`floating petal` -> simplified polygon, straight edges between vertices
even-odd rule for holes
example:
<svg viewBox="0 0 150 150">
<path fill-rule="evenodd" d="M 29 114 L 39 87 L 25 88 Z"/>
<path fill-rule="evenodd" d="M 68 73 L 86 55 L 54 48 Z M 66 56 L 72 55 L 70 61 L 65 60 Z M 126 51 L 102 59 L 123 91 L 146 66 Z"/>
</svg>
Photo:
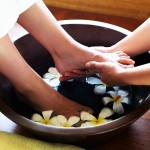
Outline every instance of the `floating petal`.
<svg viewBox="0 0 150 150">
<path fill-rule="evenodd" d="M 110 97 L 103 97 L 102 100 L 105 106 L 106 105 L 110 102 L 113 101 L 115 101 Z"/>
<path fill-rule="evenodd" d="M 96 86 L 95 85 L 94 92 L 94 93 L 98 95 L 101 94 L 105 94 L 106 90 L 106 86 L 100 85 Z"/>
<path fill-rule="evenodd" d="M 89 127 L 92 126 L 90 127 L 97 125 L 96 123 L 92 122 L 86 122 L 84 123 L 83 124 L 82 122 L 81 127 Z"/>
<path fill-rule="evenodd" d="M 56 78 L 54 79 L 50 81 L 49 80 L 49 85 L 53 87 L 55 87 L 59 85 L 60 83 L 60 81 Z"/>
<path fill-rule="evenodd" d="M 94 84 L 103 84 L 103 82 L 99 79 L 95 77 L 88 77 L 86 81 L 88 81 L 86 82 L 93 85 Z"/>
<path fill-rule="evenodd" d="M 62 123 L 61 125 L 57 118 L 57 116 L 56 116 L 52 118 L 51 119 L 51 124 L 54 126 L 62 127 Z"/>
<path fill-rule="evenodd" d="M 116 113 L 120 114 L 124 113 L 124 109 L 122 104 L 120 103 L 114 103 L 113 106 L 114 113 L 115 111 Z"/>
<path fill-rule="evenodd" d="M 99 117 L 104 118 L 111 117 L 109 116 L 113 115 L 114 112 L 109 108 L 106 107 L 102 109 L 99 115 Z"/>
<path fill-rule="evenodd" d="M 120 88 L 121 87 L 117 86 L 112 87 L 117 91 L 120 89 Z"/>
<path fill-rule="evenodd" d="M 122 99 L 122 103 L 130 104 L 130 102 L 128 97 L 125 97 Z"/>
<path fill-rule="evenodd" d="M 44 82 L 45 81 L 48 85 L 51 79 L 43 78 Z"/>
<path fill-rule="evenodd" d="M 79 122 L 80 120 L 80 118 L 76 116 L 71 116 L 68 120 L 68 122 L 71 126 Z"/>
<path fill-rule="evenodd" d="M 43 76 L 43 78 L 50 79 L 56 78 L 56 76 L 50 73 L 45 73 Z"/>
<path fill-rule="evenodd" d="M 58 72 L 56 68 L 54 67 L 50 67 L 48 70 L 48 72 L 54 75 L 56 75 Z"/>
<path fill-rule="evenodd" d="M 36 122 L 41 122 L 43 119 L 41 115 L 37 114 L 33 114 L 31 118 L 31 120 L 32 120 Z"/>
<path fill-rule="evenodd" d="M 57 78 L 60 78 L 62 76 L 58 71 L 56 68 L 52 67 L 51 66 L 48 70 L 49 73 L 53 75 Z"/>
<path fill-rule="evenodd" d="M 115 91 L 108 91 L 107 93 L 114 98 L 115 97 L 117 96 L 117 92 Z"/>
<path fill-rule="evenodd" d="M 120 95 L 124 97 L 129 95 L 129 92 L 124 90 L 119 90 L 118 93 L 118 95 Z"/>
<path fill-rule="evenodd" d="M 67 123 L 67 121 L 66 117 L 62 116 L 64 115 L 59 115 L 58 114 L 57 119 L 60 123 L 60 124 L 64 125 L 63 124 Z"/>
<path fill-rule="evenodd" d="M 96 119 L 94 116 L 87 112 L 83 111 L 81 113 L 81 120 L 92 120 Z"/>
<path fill-rule="evenodd" d="M 47 111 L 42 111 L 42 114 L 44 118 L 45 119 L 49 120 L 53 111 L 51 110 Z"/>
</svg>

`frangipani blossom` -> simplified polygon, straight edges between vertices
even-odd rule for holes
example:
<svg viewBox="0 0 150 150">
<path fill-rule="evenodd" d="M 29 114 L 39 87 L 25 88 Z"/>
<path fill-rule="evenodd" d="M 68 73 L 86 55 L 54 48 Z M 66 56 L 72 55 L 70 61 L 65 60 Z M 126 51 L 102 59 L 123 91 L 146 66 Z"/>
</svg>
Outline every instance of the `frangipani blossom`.
<svg viewBox="0 0 150 150">
<path fill-rule="evenodd" d="M 87 83 L 94 85 L 95 85 L 94 92 L 94 93 L 98 95 L 105 94 L 107 85 L 98 78 L 94 77 L 88 77 L 86 81 L 87 81 Z"/>
<path fill-rule="evenodd" d="M 56 116 L 51 119 L 52 125 L 62 127 L 71 127 L 80 121 L 80 118 L 76 116 L 71 116 L 68 120 L 65 116 L 61 115 L 57 115 L 59 116 Z"/>
<path fill-rule="evenodd" d="M 122 103 L 124 103 L 129 104 L 130 102 L 128 97 L 129 93 L 127 91 L 121 90 L 117 90 L 119 91 L 109 91 L 107 92 L 111 97 L 106 96 L 108 97 L 103 97 L 103 99 L 102 99 L 104 104 L 106 105 L 110 102 L 113 102 L 113 111 L 119 114 L 120 114 L 124 113 L 124 109 Z"/>
<path fill-rule="evenodd" d="M 89 113 L 87 112 L 83 112 L 85 111 L 81 112 L 81 120 L 86 121 L 86 122 L 81 124 L 81 127 L 85 127 L 94 126 L 110 122 L 112 120 L 108 119 L 105 118 L 112 116 L 114 112 L 109 108 L 106 107 L 102 109 L 98 117 L 99 118 L 97 118 Z"/>
<path fill-rule="evenodd" d="M 43 76 L 43 80 L 51 86 L 54 87 L 58 86 L 60 83 L 59 79 L 61 76 L 61 75 L 57 70 L 56 68 L 52 67 L 51 66 L 48 70 L 48 73 L 45 73 Z"/>
<path fill-rule="evenodd" d="M 32 115 L 31 120 L 36 121 L 34 122 L 38 122 L 44 124 L 50 125 L 51 123 L 51 116 L 53 111 L 51 110 L 47 111 L 42 111 L 42 116 L 36 113 Z"/>
</svg>

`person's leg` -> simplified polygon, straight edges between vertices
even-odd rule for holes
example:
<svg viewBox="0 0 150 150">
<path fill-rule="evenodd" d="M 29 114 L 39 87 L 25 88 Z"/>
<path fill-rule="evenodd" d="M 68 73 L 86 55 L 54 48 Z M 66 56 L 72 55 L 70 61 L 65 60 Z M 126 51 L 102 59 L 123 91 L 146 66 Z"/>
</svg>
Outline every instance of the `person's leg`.
<svg viewBox="0 0 150 150">
<path fill-rule="evenodd" d="M 51 54 L 55 62 L 55 65 L 58 70 L 61 74 L 63 74 L 68 71 L 70 71 L 76 69 L 83 69 L 87 66 L 85 66 L 86 62 L 91 61 L 89 60 L 103 61 L 107 61 L 116 62 L 122 57 L 115 53 L 108 53 L 106 54 L 95 50 L 91 50 L 91 49 L 77 42 L 68 35 L 59 24 L 42 1 L 39 1 L 19 16 L 18 22 L 43 45 L 44 45 Z M 129 64 L 133 62 L 127 57 L 126 58 L 126 63 Z"/>
<path fill-rule="evenodd" d="M 61 95 L 56 91 L 52 89 L 49 85 L 45 83 L 35 71 L 27 64 L 11 41 L 8 35 L 7 35 L 0 39 L 0 72 L 4 75 L 11 81 L 15 88 L 22 96 L 26 98 L 27 102 L 37 109 L 42 110 L 40 111 L 47 110 L 54 110 L 55 113 L 62 114 L 66 116 L 75 115 L 79 115 L 79 113 L 83 110 L 87 111 L 91 111 L 92 110 L 88 108 L 69 100 Z"/>
</svg>

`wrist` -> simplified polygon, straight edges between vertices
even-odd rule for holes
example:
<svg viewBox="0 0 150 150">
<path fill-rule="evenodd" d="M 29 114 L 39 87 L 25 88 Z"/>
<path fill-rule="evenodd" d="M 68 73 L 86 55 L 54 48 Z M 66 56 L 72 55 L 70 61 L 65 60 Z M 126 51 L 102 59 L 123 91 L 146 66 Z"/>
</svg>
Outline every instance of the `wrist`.
<svg viewBox="0 0 150 150">
<path fill-rule="evenodd" d="M 125 84 L 123 85 L 127 85 L 131 84 L 129 80 L 129 75 L 130 71 L 129 73 L 128 69 L 123 69 L 125 70 L 121 71 L 119 75 L 120 79 L 121 80 L 123 80 L 121 82 Z"/>
<path fill-rule="evenodd" d="M 137 79 L 135 75 L 136 73 L 135 74 L 135 69 L 133 68 L 127 68 L 129 69 L 125 69 L 121 72 L 120 76 L 122 80 L 123 78 L 123 82 L 126 84 L 124 85 L 137 85 Z"/>
</svg>

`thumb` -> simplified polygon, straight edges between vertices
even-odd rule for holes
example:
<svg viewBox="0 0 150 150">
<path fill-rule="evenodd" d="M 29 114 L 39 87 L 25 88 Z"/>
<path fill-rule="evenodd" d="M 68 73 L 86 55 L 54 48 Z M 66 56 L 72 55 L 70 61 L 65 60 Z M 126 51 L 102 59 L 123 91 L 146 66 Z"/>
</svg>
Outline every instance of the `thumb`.
<svg viewBox="0 0 150 150">
<path fill-rule="evenodd" d="M 89 69 L 93 69 L 98 72 L 101 71 L 104 65 L 104 63 L 102 62 L 91 61 L 86 63 L 86 67 Z"/>
</svg>

